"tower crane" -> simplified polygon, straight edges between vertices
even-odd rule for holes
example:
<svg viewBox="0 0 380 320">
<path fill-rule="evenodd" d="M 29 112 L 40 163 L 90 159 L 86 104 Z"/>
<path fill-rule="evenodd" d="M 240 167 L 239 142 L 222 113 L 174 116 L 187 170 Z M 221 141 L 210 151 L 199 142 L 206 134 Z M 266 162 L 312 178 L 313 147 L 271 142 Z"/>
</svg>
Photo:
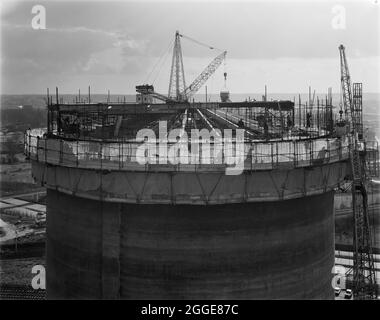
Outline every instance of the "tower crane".
<svg viewBox="0 0 380 320">
<path fill-rule="evenodd" d="M 210 46 L 179 33 L 180 32 L 176 30 L 173 52 L 169 86 L 168 94 L 167 96 L 155 92 L 153 85 L 144 85 L 136 86 L 136 92 L 143 94 L 148 94 L 158 99 L 168 103 L 185 102 L 189 101 L 207 81 L 211 77 L 226 58 L 227 51 L 223 51 L 214 47 Z M 201 74 L 197 76 L 193 82 L 188 86 L 186 86 L 185 76 L 183 64 L 181 44 L 180 40 L 181 36 L 200 45 L 207 47 L 212 50 L 216 50 L 221 52 L 216 56 L 202 72 Z"/>
<path fill-rule="evenodd" d="M 340 44 L 339 48 L 340 56 L 341 80 L 341 84 L 345 117 L 350 127 L 350 159 L 352 171 L 352 194 L 353 216 L 353 289 L 354 299 L 377 299 L 377 288 L 371 240 L 371 232 L 369 220 L 368 205 L 368 199 L 366 187 L 365 156 L 365 151 L 362 130 L 362 114 L 361 109 L 355 108 L 353 101 L 351 82 L 344 46 Z M 353 88 L 355 92 L 359 87 L 361 96 L 361 84 L 355 83 Z"/>
</svg>

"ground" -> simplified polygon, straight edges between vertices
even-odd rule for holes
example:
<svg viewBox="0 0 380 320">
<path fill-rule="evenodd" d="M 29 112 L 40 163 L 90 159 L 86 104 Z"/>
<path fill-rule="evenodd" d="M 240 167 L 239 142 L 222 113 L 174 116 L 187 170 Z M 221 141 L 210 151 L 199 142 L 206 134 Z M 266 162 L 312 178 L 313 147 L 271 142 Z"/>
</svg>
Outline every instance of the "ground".
<svg viewBox="0 0 380 320">
<path fill-rule="evenodd" d="M 31 258 L 7 259 L 2 259 L 0 265 L 0 276 L 2 284 L 7 284 L 27 286 L 31 286 L 32 278 L 36 275 L 31 273 L 33 266 L 38 265 L 45 265 L 45 257 L 33 257 Z"/>
<path fill-rule="evenodd" d="M 19 162 L 12 164 L 4 164 L 0 165 L 0 194 L 2 197 L 15 194 L 26 193 L 35 191 L 41 189 L 41 187 L 35 184 L 31 174 L 31 166 L 30 162 L 25 161 L 25 157 L 19 153 L 17 156 Z"/>
<path fill-rule="evenodd" d="M 31 286 L 31 282 L 35 274 L 32 274 L 32 266 L 39 265 L 45 266 L 45 228 L 35 228 L 35 222 L 34 218 L 11 214 L 5 214 L 1 209 L 0 216 L 1 221 L 0 226 L 0 299 L 39 299 L 44 298 L 44 290 L 37 292 Z M 44 189 L 34 183 L 31 174 L 31 165 L 21 153 L 17 155 L 18 162 L 11 164 L 2 164 L 0 167 L 0 194 L 2 198 L 11 197 L 33 201 L 33 194 Z M 14 239 L 17 229 L 17 247 Z M 44 198 L 39 197 L 39 202 L 44 201 Z"/>
<path fill-rule="evenodd" d="M 45 299 L 45 290 L 37 290 L 33 289 L 31 283 L 36 274 L 32 274 L 32 268 L 37 265 L 41 265 L 45 267 L 45 228 L 36 229 L 34 234 L 22 233 L 25 230 L 31 230 L 34 220 L 29 218 L 1 214 L 0 218 L 10 226 L 17 230 L 19 236 L 16 243 L 14 238 L 6 240 L 5 235 L 10 233 L 9 230 L 5 230 L 4 235 L 0 237 L 0 299 Z M 16 225 L 13 224 L 17 219 L 20 223 Z"/>
</svg>

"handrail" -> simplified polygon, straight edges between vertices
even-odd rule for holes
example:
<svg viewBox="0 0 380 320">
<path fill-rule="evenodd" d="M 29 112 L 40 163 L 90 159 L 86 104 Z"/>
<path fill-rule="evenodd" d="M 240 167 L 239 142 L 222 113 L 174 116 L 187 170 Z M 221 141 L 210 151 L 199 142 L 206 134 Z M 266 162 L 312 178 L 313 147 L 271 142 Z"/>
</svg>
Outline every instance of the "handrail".
<svg viewBox="0 0 380 320">
<path fill-rule="evenodd" d="M 187 155 L 177 154 L 189 159 L 173 166 L 169 161 L 166 166 L 178 171 L 198 170 L 202 169 L 214 171 L 225 167 L 232 161 L 228 157 L 237 157 L 242 156 L 241 152 L 244 151 L 244 170 L 267 170 L 285 167 L 290 168 L 306 167 L 342 161 L 349 158 L 349 145 L 347 139 L 331 138 L 323 138 L 304 139 L 302 140 L 254 141 L 244 142 L 243 149 L 239 149 L 238 142 L 234 141 L 227 142 L 211 142 L 207 144 L 199 144 L 199 154 L 191 154 L 191 143 L 186 141 L 182 147 L 189 150 Z M 24 142 L 24 151 L 26 156 L 35 161 L 62 166 L 84 168 L 100 168 L 110 170 L 127 170 L 148 171 L 154 166 L 157 170 L 160 157 L 158 151 L 159 141 L 145 143 L 149 147 L 146 155 L 148 163 L 144 165 L 139 163 L 136 159 L 136 151 L 143 142 L 131 141 L 111 141 L 71 140 L 56 138 L 50 138 L 45 135 L 41 135 L 41 131 L 29 130 L 25 133 Z M 178 145 L 182 142 L 168 142 L 168 148 Z M 225 153 L 222 158 L 218 157 L 220 150 Z"/>
</svg>

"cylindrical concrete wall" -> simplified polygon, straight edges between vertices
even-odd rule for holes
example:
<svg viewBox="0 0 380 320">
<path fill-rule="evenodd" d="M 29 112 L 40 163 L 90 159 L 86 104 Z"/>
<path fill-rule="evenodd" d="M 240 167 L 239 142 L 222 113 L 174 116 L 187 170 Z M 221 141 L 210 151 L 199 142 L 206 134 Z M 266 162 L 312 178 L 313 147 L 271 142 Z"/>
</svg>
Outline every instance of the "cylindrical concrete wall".
<svg viewBox="0 0 380 320">
<path fill-rule="evenodd" d="M 115 298 L 138 299 L 320 299 L 334 298 L 331 286 L 331 270 L 334 264 L 334 239 L 333 192 L 282 201 L 242 203 L 215 205 L 132 204 L 104 202 L 81 198 L 48 189 L 47 206 L 48 210 L 47 281 L 48 298 Z"/>
</svg>

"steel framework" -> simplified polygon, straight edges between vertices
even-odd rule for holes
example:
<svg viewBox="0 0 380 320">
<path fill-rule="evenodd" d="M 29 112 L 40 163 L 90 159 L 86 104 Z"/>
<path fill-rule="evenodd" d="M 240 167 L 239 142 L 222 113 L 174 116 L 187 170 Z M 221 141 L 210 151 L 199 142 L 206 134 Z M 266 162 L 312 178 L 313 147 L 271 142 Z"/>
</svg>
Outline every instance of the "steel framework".
<svg viewBox="0 0 380 320">
<path fill-rule="evenodd" d="M 352 101 L 353 109 L 353 115 L 355 119 L 354 123 L 356 127 L 356 131 L 358 135 L 359 140 L 363 140 L 363 127 L 362 106 L 362 83 L 353 83 L 353 97 Z"/>
<path fill-rule="evenodd" d="M 345 114 L 351 126 L 352 133 L 352 137 L 350 145 L 350 158 L 352 170 L 352 181 L 353 227 L 353 290 L 355 299 L 377 299 L 377 288 L 371 240 L 371 232 L 369 223 L 368 204 L 368 199 L 366 187 L 365 156 L 365 149 L 363 148 L 362 115 L 362 108 L 361 104 L 362 98 L 362 88 L 361 84 L 354 84 L 354 103 L 351 90 L 351 81 L 344 46 L 339 45 L 341 73 L 341 86 L 342 90 Z"/>
</svg>

